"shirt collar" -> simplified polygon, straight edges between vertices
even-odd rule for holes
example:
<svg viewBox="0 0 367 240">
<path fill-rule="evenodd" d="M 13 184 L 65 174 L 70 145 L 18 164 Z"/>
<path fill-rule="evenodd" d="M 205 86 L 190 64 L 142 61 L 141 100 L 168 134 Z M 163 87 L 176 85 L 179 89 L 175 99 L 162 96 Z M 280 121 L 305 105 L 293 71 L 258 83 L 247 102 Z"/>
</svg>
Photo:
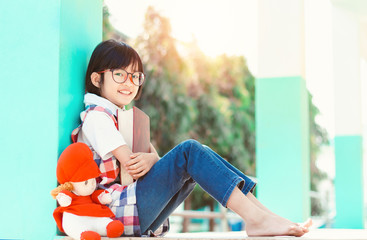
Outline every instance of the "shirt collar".
<svg viewBox="0 0 367 240">
<path fill-rule="evenodd" d="M 91 105 L 95 105 L 100 106 L 109 110 L 113 113 L 116 114 L 117 110 L 120 109 L 120 108 L 105 98 L 99 96 L 95 94 L 90 93 L 86 93 L 84 96 L 84 102 L 85 106 Z M 125 109 L 125 108 L 126 107 L 122 108 Z"/>
</svg>

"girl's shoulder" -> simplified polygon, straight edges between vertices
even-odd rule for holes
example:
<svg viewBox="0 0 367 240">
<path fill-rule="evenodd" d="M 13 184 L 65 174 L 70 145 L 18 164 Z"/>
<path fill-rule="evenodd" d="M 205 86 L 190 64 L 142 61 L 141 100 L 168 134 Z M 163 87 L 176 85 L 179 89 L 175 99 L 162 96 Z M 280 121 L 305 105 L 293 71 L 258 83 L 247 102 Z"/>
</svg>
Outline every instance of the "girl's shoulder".
<svg viewBox="0 0 367 240">
<path fill-rule="evenodd" d="M 117 126 L 117 121 L 116 117 L 109 109 L 101 107 L 101 106 L 94 105 L 90 105 L 88 106 L 87 106 L 86 110 L 81 113 L 80 115 L 82 123 L 83 125 L 86 121 L 97 122 L 106 123 L 106 122 L 110 123 L 112 121 L 115 126 Z"/>
<path fill-rule="evenodd" d="M 84 116 L 81 116 L 82 120 L 82 125 L 83 127 L 87 125 L 98 126 L 113 126 L 113 128 L 116 128 L 117 124 L 116 118 L 111 116 L 104 112 L 96 111 L 91 111 L 87 113 L 84 113 Z"/>
</svg>

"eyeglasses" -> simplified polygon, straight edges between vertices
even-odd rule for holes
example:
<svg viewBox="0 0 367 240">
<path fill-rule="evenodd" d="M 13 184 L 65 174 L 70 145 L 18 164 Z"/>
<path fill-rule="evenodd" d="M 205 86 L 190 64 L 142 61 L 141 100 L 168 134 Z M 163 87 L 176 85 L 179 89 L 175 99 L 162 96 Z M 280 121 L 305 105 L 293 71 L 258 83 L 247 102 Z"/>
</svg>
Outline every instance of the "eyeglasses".
<svg viewBox="0 0 367 240">
<path fill-rule="evenodd" d="M 129 74 L 131 75 L 130 81 L 135 85 L 137 86 L 141 86 L 144 82 L 145 80 L 145 76 L 142 72 L 138 72 L 130 73 L 122 69 L 109 69 L 102 71 L 96 73 L 104 73 L 109 71 L 112 73 L 112 77 L 115 82 L 121 84 L 125 82 L 128 78 Z"/>
</svg>

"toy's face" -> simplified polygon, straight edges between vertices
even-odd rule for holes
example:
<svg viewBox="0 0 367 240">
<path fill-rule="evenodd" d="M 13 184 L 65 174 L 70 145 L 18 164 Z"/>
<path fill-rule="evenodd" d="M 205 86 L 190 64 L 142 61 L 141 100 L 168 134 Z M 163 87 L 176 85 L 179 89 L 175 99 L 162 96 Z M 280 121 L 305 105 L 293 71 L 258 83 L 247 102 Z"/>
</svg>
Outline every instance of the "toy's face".
<svg viewBox="0 0 367 240">
<path fill-rule="evenodd" d="M 77 195 L 82 196 L 87 196 L 92 194 L 96 189 L 96 179 L 94 178 L 81 182 L 72 182 L 74 188 L 73 192 Z"/>
</svg>

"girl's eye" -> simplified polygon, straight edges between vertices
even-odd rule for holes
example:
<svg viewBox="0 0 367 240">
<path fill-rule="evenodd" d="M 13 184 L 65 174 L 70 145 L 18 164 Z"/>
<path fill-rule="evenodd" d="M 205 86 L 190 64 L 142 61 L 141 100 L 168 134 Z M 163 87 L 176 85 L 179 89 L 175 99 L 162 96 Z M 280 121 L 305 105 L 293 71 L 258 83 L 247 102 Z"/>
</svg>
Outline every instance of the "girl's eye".
<svg viewBox="0 0 367 240">
<path fill-rule="evenodd" d="M 88 184 L 88 180 L 86 180 L 85 183 L 86 186 Z"/>
<path fill-rule="evenodd" d="M 115 73 L 116 76 L 122 76 L 122 73 Z"/>
</svg>

